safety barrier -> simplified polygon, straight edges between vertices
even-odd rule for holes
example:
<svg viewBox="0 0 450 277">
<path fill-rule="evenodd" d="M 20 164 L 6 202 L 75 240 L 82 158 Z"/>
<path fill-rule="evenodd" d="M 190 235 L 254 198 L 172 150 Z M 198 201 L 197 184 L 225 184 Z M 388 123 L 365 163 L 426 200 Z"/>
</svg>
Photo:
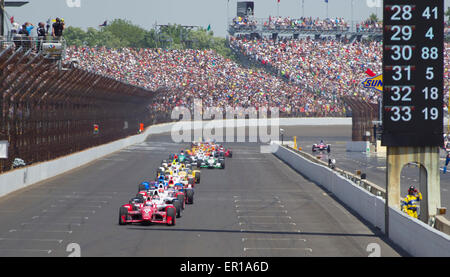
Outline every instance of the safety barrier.
<svg viewBox="0 0 450 277">
<path fill-rule="evenodd" d="M 385 189 L 371 182 L 366 179 L 361 178 L 361 176 L 342 170 L 337 167 L 333 170 L 338 173 L 345 178 L 369 192 L 377 196 L 381 196 L 384 200 L 386 195 Z M 312 162 L 320 164 L 325 166 L 329 166 L 327 163 L 308 153 L 294 149 L 290 147 L 286 147 Z"/>
<path fill-rule="evenodd" d="M 326 163 L 319 161 L 310 155 L 289 149 L 285 147 L 276 147 L 273 145 L 275 151 L 275 155 L 307 178 L 323 187 L 334 194 L 343 203 L 366 220 L 372 225 L 384 232 L 385 232 L 385 201 L 382 193 L 384 190 L 373 185 L 349 173 L 345 173 L 340 170 L 333 170 L 329 168 Z M 437 230 L 421 221 L 410 217 L 399 210 L 393 208 L 389 208 L 389 239 L 395 244 L 399 246 L 413 256 L 450 256 L 450 236 Z M 380 191 L 381 195 L 377 195 Z"/>
<path fill-rule="evenodd" d="M 0 197 L 4 196 L 15 191 L 56 176 L 85 165 L 95 160 L 113 153 L 129 146 L 145 141 L 149 135 L 169 132 L 174 124 L 168 123 L 150 126 L 141 134 L 132 136 L 102 145 L 52 160 L 13 170 L 0 175 Z"/>
</svg>

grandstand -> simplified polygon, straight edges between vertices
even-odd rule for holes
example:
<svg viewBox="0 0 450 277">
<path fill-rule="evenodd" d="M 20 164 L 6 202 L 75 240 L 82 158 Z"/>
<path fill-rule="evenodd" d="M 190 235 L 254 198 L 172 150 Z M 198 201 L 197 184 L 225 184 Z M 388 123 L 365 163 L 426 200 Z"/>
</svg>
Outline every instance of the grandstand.
<svg viewBox="0 0 450 277">
<path fill-rule="evenodd" d="M 344 38 L 351 41 L 365 39 L 382 40 L 382 29 L 381 24 L 376 22 L 372 23 L 368 23 L 362 22 L 356 25 L 356 29 L 352 30 L 349 24 L 342 18 L 323 19 L 307 17 L 295 19 L 288 17 L 261 18 L 247 17 L 241 17 L 237 16 L 229 23 L 228 31 L 231 36 L 247 36 L 260 38 L 270 36 L 276 39 L 278 36 L 289 37 L 296 39 L 303 37 L 312 37 L 317 38 L 331 37 L 339 39 Z"/>
</svg>

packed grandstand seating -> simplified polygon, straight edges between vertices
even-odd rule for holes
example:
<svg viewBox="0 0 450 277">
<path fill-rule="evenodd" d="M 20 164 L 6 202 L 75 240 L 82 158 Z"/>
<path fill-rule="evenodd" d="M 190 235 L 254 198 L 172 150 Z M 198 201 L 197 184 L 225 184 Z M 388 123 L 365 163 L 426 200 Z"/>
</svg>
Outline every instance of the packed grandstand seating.
<svg viewBox="0 0 450 277">
<path fill-rule="evenodd" d="M 334 30 L 345 31 L 349 29 L 347 22 L 343 18 L 327 19 L 322 20 L 318 18 L 314 19 L 310 17 L 306 18 L 294 19 L 289 17 L 285 18 L 279 17 L 270 18 L 263 23 L 265 27 L 270 29 L 285 28 L 290 28 L 302 30 L 316 30 L 327 31 Z"/>
<path fill-rule="evenodd" d="M 68 59 L 78 59 L 80 67 L 135 85 L 154 90 L 162 87 L 166 87 L 167 93 L 162 95 L 153 108 L 158 111 L 169 112 L 176 106 L 192 107 L 193 101 L 202 98 L 204 107 L 218 107 L 224 110 L 228 107 L 280 107 L 280 114 L 288 116 L 344 116 L 346 112 L 343 102 L 335 95 L 288 83 L 281 78 L 270 74 L 261 69 L 257 70 L 244 68 L 235 62 L 226 59 L 211 50 L 187 50 L 137 49 L 126 48 L 116 50 L 103 48 L 69 47 L 67 53 Z"/>
<path fill-rule="evenodd" d="M 365 71 L 370 70 L 381 75 L 382 59 L 382 42 L 368 41 L 349 43 L 332 40 L 320 40 L 304 39 L 296 40 L 288 39 L 282 40 L 262 39 L 248 40 L 244 38 L 230 38 L 231 47 L 260 64 L 271 67 L 293 83 L 305 85 L 330 94 L 340 96 L 353 95 L 372 102 L 381 95 L 374 90 L 368 91 L 360 83 L 369 77 Z M 446 43 L 444 57 L 445 61 L 444 76 L 445 105 L 444 109 L 447 110 L 450 85 L 449 81 L 450 73 L 450 62 L 449 57 L 450 43 Z"/>
<path fill-rule="evenodd" d="M 295 18 L 287 17 L 270 17 L 267 19 L 258 19 L 251 17 L 235 17 L 231 23 L 231 27 L 237 30 L 255 30 L 259 25 L 262 29 L 267 31 L 276 30 L 305 31 L 340 31 L 342 32 L 351 30 L 351 24 L 343 18 L 328 18 L 324 19 L 308 17 Z M 359 33 L 371 33 L 375 32 L 382 33 L 382 22 L 378 22 L 369 19 L 355 24 L 356 32 Z"/>
<path fill-rule="evenodd" d="M 370 42 L 344 43 L 334 40 L 314 40 L 310 39 L 296 40 L 275 40 L 269 39 L 253 40 L 230 38 L 230 46 L 259 63 L 273 67 L 284 77 L 296 84 L 300 84 L 331 95 L 341 96 L 352 95 L 374 102 L 379 94 L 374 91 L 369 91 L 361 86 L 361 82 L 368 77 L 365 72 L 369 69 L 375 72 L 380 72 L 382 62 L 381 43 L 376 41 Z"/>
<path fill-rule="evenodd" d="M 164 87 L 168 90 L 154 106 L 154 110 L 170 112 L 176 106 L 192 107 L 194 99 L 202 99 L 205 107 L 240 107 L 279 107 L 282 115 L 303 116 L 346 116 L 346 111 L 342 96 L 353 96 L 375 103 L 382 94 L 374 90 L 365 89 L 361 84 L 368 77 L 367 70 L 380 74 L 382 62 L 381 42 L 371 41 L 348 43 L 335 40 L 291 39 L 274 40 L 270 39 L 249 40 L 231 37 L 229 42 L 231 47 L 260 65 L 272 69 L 279 74 L 271 74 L 261 69 L 252 69 L 246 68 L 235 62 L 224 58 L 212 50 L 186 50 L 134 49 L 130 48 L 116 49 L 80 47 L 70 47 L 67 51 L 67 59 L 78 59 L 81 67 L 138 86 L 153 90 Z M 445 51 L 445 99 L 448 99 L 450 68 L 448 52 Z M 446 44 L 447 50 L 450 45 Z"/>
<path fill-rule="evenodd" d="M 356 24 L 356 32 L 382 32 L 383 24 L 382 22 L 379 22 L 371 20 L 367 20 L 360 23 Z"/>
</svg>

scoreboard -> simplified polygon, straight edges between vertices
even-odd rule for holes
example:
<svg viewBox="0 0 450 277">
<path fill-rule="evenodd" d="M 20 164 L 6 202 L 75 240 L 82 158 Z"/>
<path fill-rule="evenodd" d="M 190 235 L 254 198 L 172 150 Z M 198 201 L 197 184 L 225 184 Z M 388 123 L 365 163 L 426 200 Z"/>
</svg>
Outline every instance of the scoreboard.
<svg viewBox="0 0 450 277">
<path fill-rule="evenodd" d="M 443 102 L 444 86 L 443 82 L 444 58 L 444 0 L 384 0 L 383 39 L 383 102 L 382 117 L 383 125 L 382 146 L 408 146 L 412 147 L 427 146 L 443 146 Z"/>
</svg>

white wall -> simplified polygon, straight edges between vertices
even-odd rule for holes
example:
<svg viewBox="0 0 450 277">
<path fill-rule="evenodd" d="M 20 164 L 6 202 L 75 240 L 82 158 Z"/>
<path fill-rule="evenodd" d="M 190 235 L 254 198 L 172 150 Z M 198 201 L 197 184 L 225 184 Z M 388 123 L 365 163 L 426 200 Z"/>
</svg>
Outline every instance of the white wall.
<svg viewBox="0 0 450 277">
<path fill-rule="evenodd" d="M 336 172 L 321 164 L 314 163 L 291 150 L 283 147 L 278 147 L 275 155 L 312 181 L 322 186 L 332 193 L 341 201 L 371 224 L 385 233 L 385 200 L 372 194 Z M 434 257 L 439 256 L 450 257 L 450 236 L 439 231 L 416 219 L 410 217 L 400 211 L 391 208 L 389 222 L 389 238 L 396 244 L 413 256 Z"/>
</svg>

